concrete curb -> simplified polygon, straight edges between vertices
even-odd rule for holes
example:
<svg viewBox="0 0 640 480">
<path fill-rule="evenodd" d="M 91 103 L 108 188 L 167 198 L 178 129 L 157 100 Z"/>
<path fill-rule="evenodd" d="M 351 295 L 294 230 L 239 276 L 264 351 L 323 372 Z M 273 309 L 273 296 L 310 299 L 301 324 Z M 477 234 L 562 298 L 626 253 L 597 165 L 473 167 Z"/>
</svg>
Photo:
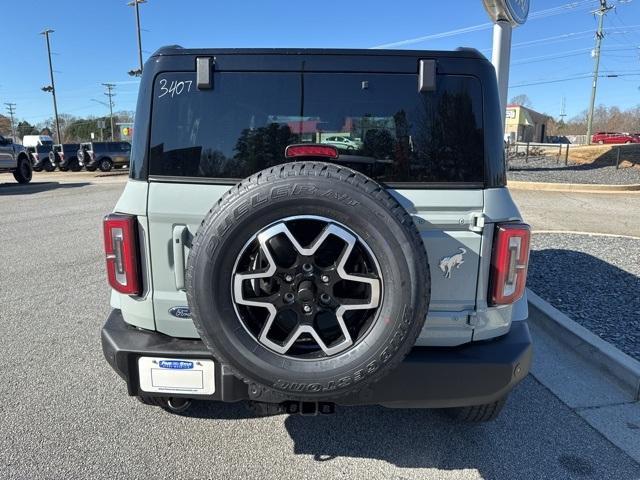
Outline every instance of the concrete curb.
<svg viewBox="0 0 640 480">
<path fill-rule="evenodd" d="M 581 184 L 559 183 L 532 182 L 524 181 L 516 181 L 508 180 L 507 187 L 511 189 L 522 190 L 533 190 L 570 192 L 609 193 L 640 192 L 640 184 L 620 185 L 594 184 Z"/>
<path fill-rule="evenodd" d="M 617 379 L 624 388 L 628 390 L 636 401 L 640 399 L 640 361 L 636 360 L 574 321 L 527 288 L 529 306 L 536 310 L 540 315 L 530 315 L 530 319 L 540 324 L 540 326 L 556 334 L 558 339 L 575 350 L 584 358 Z"/>
</svg>

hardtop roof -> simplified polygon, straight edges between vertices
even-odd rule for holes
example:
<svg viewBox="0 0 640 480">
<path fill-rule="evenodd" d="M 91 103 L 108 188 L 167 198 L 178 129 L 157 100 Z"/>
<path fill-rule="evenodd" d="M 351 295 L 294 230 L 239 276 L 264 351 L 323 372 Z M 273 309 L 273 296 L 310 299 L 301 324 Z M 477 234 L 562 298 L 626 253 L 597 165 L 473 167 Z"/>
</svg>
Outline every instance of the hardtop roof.
<svg viewBox="0 0 640 480">
<path fill-rule="evenodd" d="M 290 56 L 301 55 L 322 55 L 345 56 L 386 56 L 409 57 L 427 57 L 431 58 L 446 57 L 468 58 L 486 60 L 485 56 L 474 48 L 460 47 L 455 50 L 402 50 L 380 49 L 333 49 L 311 48 L 184 48 L 178 45 L 160 47 L 152 56 L 189 55 L 203 56 L 224 55 L 284 55 Z"/>
</svg>

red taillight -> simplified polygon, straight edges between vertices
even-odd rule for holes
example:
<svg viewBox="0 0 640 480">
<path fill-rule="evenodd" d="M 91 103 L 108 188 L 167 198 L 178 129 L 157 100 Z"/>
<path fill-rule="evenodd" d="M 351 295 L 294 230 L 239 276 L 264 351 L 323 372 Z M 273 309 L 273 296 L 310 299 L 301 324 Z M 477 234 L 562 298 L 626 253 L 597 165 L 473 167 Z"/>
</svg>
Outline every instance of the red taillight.
<svg viewBox="0 0 640 480">
<path fill-rule="evenodd" d="M 107 273 L 110 286 L 120 293 L 131 295 L 141 295 L 141 286 L 138 264 L 137 223 L 136 217 L 128 215 L 112 214 L 105 217 L 103 223 Z"/>
<path fill-rule="evenodd" d="M 334 159 L 338 159 L 338 150 L 334 147 L 325 145 L 309 144 L 301 144 L 299 145 L 289 145 L 285 150 L 285 155 L 287 158 L 302 157 L 325 157 Z"/>
<path fill-rule="evenodd" d="M 523 224 L 497 224 L 495 233 L 492 258 L 491 271 L 490 304 L 495 305 L 511 304 L 517 300 L 523 295 L 526 284 L 527 269 L 529 257 L 530 231 L 529 225 Z"/>
</svg>

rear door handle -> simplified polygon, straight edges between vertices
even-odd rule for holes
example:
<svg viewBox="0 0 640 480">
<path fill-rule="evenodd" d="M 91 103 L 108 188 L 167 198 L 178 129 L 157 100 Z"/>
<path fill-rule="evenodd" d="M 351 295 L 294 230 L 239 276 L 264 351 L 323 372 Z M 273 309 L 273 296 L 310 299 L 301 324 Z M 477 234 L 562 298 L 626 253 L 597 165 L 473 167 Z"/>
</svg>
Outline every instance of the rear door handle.
<svg viewBox="0 0 640 480">
<path fill-rule="evenodd" d="M 185 287 L 185 242 L 187 227 L 183 225 L 177 225 L 173 227 L 172 243 L 173 247 L 174 269 L 175 281 L 176 289 L 184 291 Z"/>
</svg>

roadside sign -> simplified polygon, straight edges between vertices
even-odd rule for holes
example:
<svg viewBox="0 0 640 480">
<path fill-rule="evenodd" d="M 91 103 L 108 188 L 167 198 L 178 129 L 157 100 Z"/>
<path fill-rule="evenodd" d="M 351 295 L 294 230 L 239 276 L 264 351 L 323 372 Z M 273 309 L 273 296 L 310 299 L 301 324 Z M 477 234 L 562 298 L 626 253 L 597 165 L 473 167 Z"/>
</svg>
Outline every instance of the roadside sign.
<svg viewBox="0 0 640 480">
<path fill-rule="evenodd" d="M 131 141 L 133 136 L 133 122 L 124 122 L 120 123 L 116 123 L 118 131 L 119 129 L 120 139 L 122 140 L 126 140 Z"/>
<path fill-rule="evenodd" d="M 94 140 L 95 138 L 95 134 L 96 133 L 92 132 L 90 134 L 91 139 Z"/>
<path fill-rule="evenodd" d="M 501 21 L 507 21 L 514 27 L 525 23 L 529 14 L 530 2 L 529 0 L 483 0 L 484 6 L 494 23 Z"/>
</svg>

